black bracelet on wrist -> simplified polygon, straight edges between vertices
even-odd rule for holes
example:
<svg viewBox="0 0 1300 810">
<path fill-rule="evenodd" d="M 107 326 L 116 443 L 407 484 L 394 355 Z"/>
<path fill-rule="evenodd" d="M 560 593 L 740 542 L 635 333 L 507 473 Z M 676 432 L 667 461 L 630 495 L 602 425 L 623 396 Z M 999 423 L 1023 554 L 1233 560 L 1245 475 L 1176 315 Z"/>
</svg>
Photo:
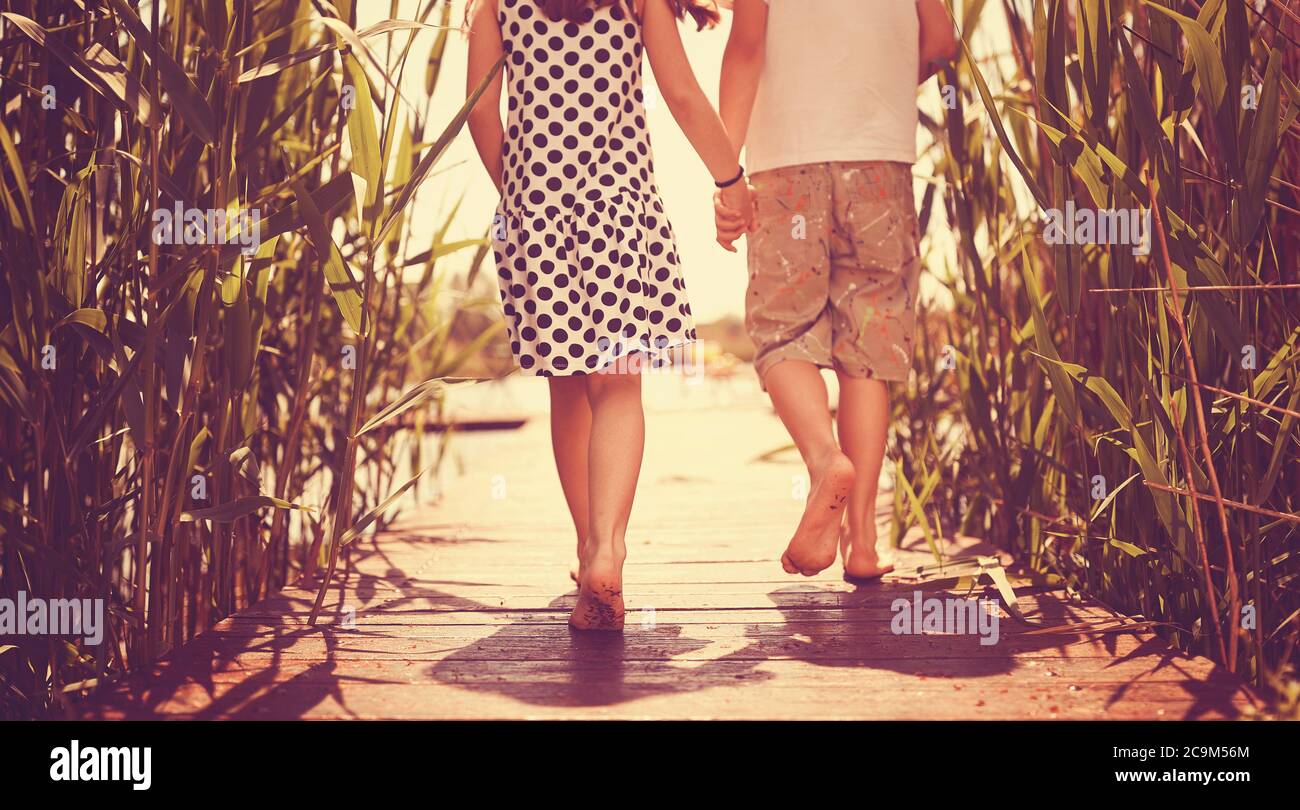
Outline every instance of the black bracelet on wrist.
<svg viewBox="0 0 1300 810">
<path fill-rule="evenodd" d="M 725 189 L 734 185 L 744 178 L 746 173 L 744 167 L 741 166 L 737 175 L 730 180 L 721 182 L 715 181 L 715 185 L 720 189 Z"/>
</svg>

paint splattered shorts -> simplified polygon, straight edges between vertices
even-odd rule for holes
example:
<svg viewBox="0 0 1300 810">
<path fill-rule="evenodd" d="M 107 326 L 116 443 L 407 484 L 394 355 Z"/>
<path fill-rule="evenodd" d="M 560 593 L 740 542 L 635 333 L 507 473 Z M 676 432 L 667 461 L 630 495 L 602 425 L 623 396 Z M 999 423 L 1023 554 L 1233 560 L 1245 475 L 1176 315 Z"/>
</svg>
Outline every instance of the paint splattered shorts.
<svg viewBox="0 0 1300 810">
<path fill-rule="evenodd" d="M 750 179 L 757 192 L 757 231 L 749 236 L 748 262 L 750 279 L 746 297 L 746 326 L 757 350 L 755 365 L 760 378 L 782 360 L 801 360 L 854 377 L 904 381 L 910 368 L 916 315 L 915 305 L 920 267 L 919 239 L 910 165 L 894 162 L 831 162 L 786 167 L 757 173 Z"/>
</svg>

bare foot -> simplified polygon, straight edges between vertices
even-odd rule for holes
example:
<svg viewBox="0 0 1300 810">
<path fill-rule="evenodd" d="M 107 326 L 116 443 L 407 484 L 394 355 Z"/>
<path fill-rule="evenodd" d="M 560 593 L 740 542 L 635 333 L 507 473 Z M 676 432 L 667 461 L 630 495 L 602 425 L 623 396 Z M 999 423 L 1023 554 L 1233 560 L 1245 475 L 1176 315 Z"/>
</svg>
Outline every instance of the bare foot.
<svg viewBox="0 0 1300 810">
<path fill-rule="evenodd" d="M 880 560 L 876 550 L 874 532 L 870 538 L 859 538 L 855 540 L 848 531 L 843 531 L 840 540 L 840 550 L 844 565 L 844 580 L 856 584 L 864 584 L 880 579 L 884 574 L 894 571 L 894 563 Z"/>
<path fill-rule="evenodd" d="M 854 467 L 848 457 L 835 450 L 810 472 L 812 488 L 801 520 L 781 560 L 784 569 L 788 574 L 801 573 L 806 576 L 812 576 L 830 566 L 835 561 L 838 530 L 843 517 L 843 509 L 854 483 Z"/>
<path fill-rule="evenodd" d="M 597 555 L 584 565 L 579 586 L 579 596 L 569 620 L 570 627 L 581 630 L 595 630 L 622 631 L 624 624 L 624 601 L 622 595 L 622 560 Z"/>
</svg>

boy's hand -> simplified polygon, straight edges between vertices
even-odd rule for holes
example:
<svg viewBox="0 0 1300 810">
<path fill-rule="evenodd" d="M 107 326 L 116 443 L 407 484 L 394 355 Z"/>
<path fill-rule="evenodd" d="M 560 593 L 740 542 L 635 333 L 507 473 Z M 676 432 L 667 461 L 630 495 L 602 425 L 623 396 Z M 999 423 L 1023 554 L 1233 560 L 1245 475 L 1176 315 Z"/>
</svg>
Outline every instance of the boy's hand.
<svg viewBox="0 0 1300 810">
<path fill-rule="evenodd" d="M 745 180 L 726 189 L 716 192 L 714 197 L 715 213 L 715 224 L 717 231 L 717 241 L 723 248 L 731 252 L 737 252 L 733 242 L 746 232 L 752 232 L 755 223 L 756 201 L 753 190 Z"/>
</svg>

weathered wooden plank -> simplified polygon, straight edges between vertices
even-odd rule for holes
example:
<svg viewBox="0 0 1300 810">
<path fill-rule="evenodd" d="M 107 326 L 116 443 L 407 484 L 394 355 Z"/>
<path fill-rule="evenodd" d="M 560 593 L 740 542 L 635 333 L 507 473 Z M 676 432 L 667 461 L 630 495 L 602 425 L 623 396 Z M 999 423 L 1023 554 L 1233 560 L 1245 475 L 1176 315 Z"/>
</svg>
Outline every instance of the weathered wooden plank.
<svg viewBox="0 0 1300 810">
<path fill-rule="evenodd" d="M 1051 639 L 1040 636 L 1008 636 L 987 647 L 971 636 L 892 636 L 885 627 L 874 633 L 853 634 L 788 632 L 768 626 L 763 629 L 737 631 L 735 626 L 701 632 L 701 625 L 687 636 L 670 627 L 659 631 L 627 632 L 617 651 L 620 660 L 711 660 L 722 655 L 735 660 L 836 660 L 865 663 L 879 659 L 917 659 L 952 658 L 1010 661 L 1018 659 L 1112 658 L 1147 651 L 1144 641 L 1127 635 L 1103 640 L 1073 638 Z M 223 659 L 238 658 L 252 662 L 260 657 L 291 658 L 302 660 L 389 658 L 409 660 L 439 660 L 449 656 L 475 660 L 524 661 L 602 660 L 610 656 L 610 648 L 570 639 L 567 629 L 534 626 L 516 631 L 497 632 L 491 627 L 466 628 L 460 632 L 421 636 L 405 631 L 393 635 L 343 631 L 323 636 L 319 633 L 254 639 L 216 635 L 193 642 L 194 653 Z M 1165 660 L 1155 655 L 1149 661 L 1133 664 L 1121 671 L 1137 671 Z"/>
<path fill-rule="evenodd" d="M 1140 683 L 1171 683 L 1193 688 L 1204 685 L 1207 696 L 1234 700 L 1248 698 L 1247 693 L 1205 683 L 1215 677 L 1204 672 L 1140 673 L 1130 676 L 1102 673 L 1094 667 L 1080 666 L 1072 670 L 1036 663 L 999 671 L 987 671 L 972 681 L 970 662 L 956 659 L 927 661 L 897 660 L 894 666 L 857 667 L 837 663 L 778 660 L 760 662 L 721 660 L 712 662 L 628 661 L 614 665 L 600 661 L 546 662 L 506 662 L 488 669 L 475 660 L 439 662 L 372 659 L 309 662 L 288 660 L 271 666 L 235 667 L 210 674 L 203 682 L 169 678 L 165 671 L 147 695 L 187 684 L 246 683 L 261 688 L 274 684 L 295 682 L 430 685 L 471 683 L 505 684 L 506 691 L 525 683 L 565 683 L 574 689 L 618 682 L 634 686 L 657 686 L 681 692 L 732 685 L 738 679 L 777 680 L 779 685 L 795 689 L 802 680 L 821 688 L 869 687 L 873 690 L 920 688 L 930 681 L 953 683 L 959 689 L 970 685 L 1072 690 L 1075 686 L 1090 684 L 1130 685 Z M 821 699 L 834 704 L 844 696 L 829 693 Z"/>
<path fill-rule="evenodd" d="M 1248 700 L 1249 692 L 1235 688 L 1237 680 L 1202 660 L 1173 657 L 1158 668 L 1130 667 L 1119 671 L 1098 666 L 1093 658 L 1061 659 L 1007 658 L 1004 662 L 963 658 L 879 658 L 868 662 L 839 659 L 774 658 L 758 659 L 719 654 L 712 658 L 638 658 L 576 657 L 561 660 L 495 661 L 489 668 L 472 656 L 427 660 L 373 657 L 356 658 L 323 656 L 317 659 L 224 659 L 198 680 L 186 667 L 160 666 L 153 680 L 156 688 L 165 690 L 189 683 L 204 684 L 253 682 L 263 687 L 273 683 L 334 681 L 373 684 L 459 684 L 470 681 L 518 683 L 566 682 L 576 686 L 614 682 L 671 686 L 676 679 L 689 678 L 693 682 L 676 686 L 681 691 L 694 691 L 707 686 L 726 686 L 737 680 L 757 678 L 793 688 L 803 681 L 823 687 L 918 688 L 934 680 L 956 683 L 958 689 L 971 685 L 1072 690 L 1078 684 L 1170 683 L 1203 687 L 1207 697 Z M 831 703 L 842 697 L 830 691 L 822 697 Z"/>
<path fill-rule="evenodd" d="M 444 627 L 550 627 L 567 630 L 568 613 L 564 611 L 547 611 L 495 613 L 478 611 L 426 614 L 418 612 L 370 617 L 360 614 L 352 627 L 340 622 L 321 622 L 315 627 L 336 630 L 358 629 L 362 632 L 397 633 L 414 636 L 431 636 Z M 691 634 L 699 626 L 740 626 L 769 625 L 794 627 L 791 632 L 824 633 L 840 627 L 845 634 L 853 634 L 857 625 L 889 626 L 885 620 L 867 618 L 841 611 L 809 611 L 809 615 L 789 622 L 778 612 L 736 611 L 733 619 L 730 613 L 703 613 L 662 611 L 656 614 L 659 627 L 678 627 L 683 634 Z M 296 633 L 307 627 L 305 616 L 258 619 L 242 619 L 228 625 L 220 634 L 226 637 L 270 637 Z M 1089 635 L 1062 624 L 1051 625 L 1052 631 L 1073 637 Z M 633 627 L 626 632 L 633 633 L 640 624 L 634 615 Z"/>
<path fill-rule="evenodd" d="M 812 608 L 800 611 L 792 618 L 787 611 L 771 609 L 713 611 L 682 609 L 661 609 L 655 611 L 653 618 L 656 625 L 689 628 L 699 625 L 750 625 L 769 624 L 799 626 L 841 625 L 849 633 L 858 624 L 888 625 L 892 618 L 891 612 L 883 608 Z M 369 613 L 360 609 L 351 618 L 352 626 L 363 631 L 410 629 L 417 634 L 424 629 L 463 625 L 549 625 L 560 628 L 567 627 L 568 611 L 561 608 L 541 610 L 456 610 L 436 611 L 414 610 Z M 288 633 L 307 628 L 307 613 L 299 613 L 262 616 L 239 615 L 226 620 L 219 626 L 217 632 L 244 637 Z M 1042 627 L 1072 629 L 1083 635 L 1078 622 L 1084 620 L 1099 620 L 1110 617 L 1098 607 L 1089 612 L 1081 611 L 1071 615 L 1071 620 L 1051 619 L 1043 621 Z M 317 623 L 316 628 L 347 629 L 347 617 L 332 615 Z M 1000 633 L 1027 632 L 1029 627 L 1005 618 L 1000 623 Z M 634 632 L 651 618 L 649 614 L 633 613 L 629 632 Z"/>
<path fill-rule="evenodd" d="M 651 596 L 656 595 L 756 594 L 767 597 L 769 602 L 778 602 L 786 594 L 850 594 L 861 600 L 877 599 L 889 605 L 896 598 L 910 599 L 917 589 L 925 596 L 963 596 L 996 598 L 996 591 L 979 588 L 974 591 L 892 582 L 871 587 L 856 588 L 844 582 L 822 582 L 792 583 L 778 579 L 745 580 L 736 578 L 694 581 L 650 580 L 629 577 L 624 580 L 625 591 Z M 349 590 L 356 592 L 396 592 L 417 595 L 426 592 L 437 594 L 453 590 L 499 598 L 540 592 L 558 595 L 577 590 L 565 569 L 533 577 L 479 577 L 461 572 L 445 572 L 443 576 L 426 578 L 390 577 L 361 577 L 344 583 Z M 294 590 L 287 594 L 304 594 L 308 592 Z M 1031 593 L 1022 587 L 1017 593 Z"/>
<path fill-rule="evenodd" d="M 1247 701 L 1203 700 L 1200 682 L 1122 682 L 1079 684 L 1026 684 L 1010 678 L 1003 682 L 959 682 L 949 679 L 864 681 L 858 678 L 808 680 L 801 671 L 789 672 L 775 664 L 747 673 L 624 672 L 623 678 L 598 679 L 560 674 L 550 679 L 521 681 L 506 674 L 495 675 L 477 670 L 465 672 L 461 682 L 433 683 L 417 667 L 406 684 L 395 684 L 325 678 L 270 684 L 250 680 L 185 685 L 167 693 L 152 715 L 187 717 L 226 716 L 247 719 L 311 718 L 414 719 L 474 719 L 531 717 L 708 719 L 712 718 L 835 719 L 1039 719 L 1232 718 L 1246 710 Z M 140 716 L 137 708 L 109 705 L 103 716 Z"/>
<path fill-rule="evenodd" d="M 351 593 L 341 600 L 333 589 L 324 603 L 325 617 L 339 617 L 348 609 L 355 614 L 372 616 L 406 612 L 475 611 L 569 611 L 576 600 L 576 592 L 553 594 L 538 593 L 484 594 L 458 590 L 414 589 L 398 592 L 385 592 L 375 588 L 362 593 Z M 792 592 L 776 595 L 762 593 L 673 593 L 625 594 L 629 610 L 635 612 L 652 608 L 657 613 L 668 610 L 717 612 L 775 609 L 793 619 L 809 610 L 841 609 L 846 611 L 872 607 L 887 607 L 890 600 L 875 595 L 850 592 Z M 257 618 L 291 615 L 304 617 L 310 610 L 311 599 L 304 592 L 273 597 L 245 611 L 240 615 Z M 1040 611 L 1029 618 L 1097 617 L 1105 614 L 1096 609 L 1086 610 L 1071 609 L 1061 602 L 1043 602 Z"/>
</svg>

